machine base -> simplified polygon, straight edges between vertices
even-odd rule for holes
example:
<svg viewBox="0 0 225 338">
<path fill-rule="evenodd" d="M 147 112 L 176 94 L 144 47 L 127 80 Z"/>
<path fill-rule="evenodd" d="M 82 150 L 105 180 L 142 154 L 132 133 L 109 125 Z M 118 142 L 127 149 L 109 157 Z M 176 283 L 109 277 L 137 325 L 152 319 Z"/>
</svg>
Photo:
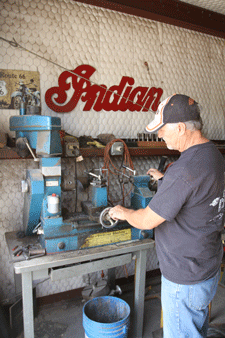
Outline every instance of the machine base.
<svg viewBox="0 0 225 338">
<path fill-rule="evenodd" d="M 54 229 L 51 231 L 45 231 L 43 235 L 40 235 L 40 240 L 42 245 L 46 250 L 47 254 L 62 252 L 73 250 L 77 250 L 123 242 L 141 240 L 147 238 L 153 238 L 153 230 L 140 230 L 132 227 L 126 222 L 120 222 L 114 229 L 108 229 L 102 228 L 101 224 L 90 220 L 82 214 L 77 217 L 65 220 L 63 225 Z"/>
</svg>

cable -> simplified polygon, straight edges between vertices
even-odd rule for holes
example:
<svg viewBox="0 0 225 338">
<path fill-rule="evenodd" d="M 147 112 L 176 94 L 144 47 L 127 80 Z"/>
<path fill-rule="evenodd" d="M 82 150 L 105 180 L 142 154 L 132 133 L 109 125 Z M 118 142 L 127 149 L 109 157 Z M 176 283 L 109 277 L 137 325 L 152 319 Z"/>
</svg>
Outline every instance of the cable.
<svg viewBox="0 0 225 338">
<path fill-rule="evenodd" d="M 115 139 L 113 140 L 107 144 L 104 150 L 104 164 L 103 169 L 108 169 L 108 183 L 107 187 L 108 199 L 110 203 L 110 204 L 117 203 L 122 201 L 122 202 L 124 206 L 124 203 L 125 197 L 129 195 L 133 187 L 131 187 L 131 188 L 125 196 L 124 193 L 124 183 L 120 181 L 122 194 L 122 199 L 121 199 L 117 201 L 111 201 L 109 197 L 110 195 L 109 189 L 110 187 L 110 175 L 119 176 L 122 172 L 121 168 L 123 164 L 128 167 L 132 169 L 134 169 L 133 163 L 127 146 L 125 142 L 123 140 L 119 139 Z M 110 155 L 110 150 L 112 146 L 115 142 L 119 142 L 123 143 L 124 149 L 123 156 L 123 160 L 121 165 L 120 168 L 115 167 L 115 166 L 112 161 L 112 159 Z"/>
<path fill-rule="evenodd" d="M 77 208 L 78 194 L 78 187 L 77 172 L 77 158 L 75 155 L 75 213 L 77 212 Z"/>
</svg>

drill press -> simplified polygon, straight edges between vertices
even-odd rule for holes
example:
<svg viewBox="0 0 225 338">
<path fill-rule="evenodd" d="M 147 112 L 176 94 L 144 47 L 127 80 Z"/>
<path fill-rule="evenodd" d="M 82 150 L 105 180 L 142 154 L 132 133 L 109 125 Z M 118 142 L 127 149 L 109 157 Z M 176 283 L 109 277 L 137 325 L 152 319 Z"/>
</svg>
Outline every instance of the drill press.
<svg viewBox="0 0 225 338">
<path fill-rule="evenodd" d="M 16 131 L 16 141 L 19 151 L 23 151 L 28 147 L 34 158 L 34 160 L 39 162 L 39 169 L 30 169 L 26 171 L 26 179 L 22 183 L 22 190 L 24 193 L 23 223 L 26 236 L 33 235 L 37 230 L 40 235 L 40 240 L 47 253 L 57 252 L 77 249 L 77 242 L 76 237 L 77 233 L 77 229 L 73 228 L 73 224 L 68 224 L 63 221 L 61 210 L 61 159 L 62 149 L 59 131 L 61 128 L 61 119 L 57 117 L 34 115 L 20 115 L 10 117 L 10 130 Z M 36 157 L 34 154 L 32 149 L 36 149 Z"/>
</svg>

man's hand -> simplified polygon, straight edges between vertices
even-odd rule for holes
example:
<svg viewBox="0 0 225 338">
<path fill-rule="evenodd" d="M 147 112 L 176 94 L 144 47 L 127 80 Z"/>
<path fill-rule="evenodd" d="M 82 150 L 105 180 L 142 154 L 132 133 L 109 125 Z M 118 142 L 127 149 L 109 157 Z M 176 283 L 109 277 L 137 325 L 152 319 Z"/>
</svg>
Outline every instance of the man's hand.
<svg viewBox="0 0 225 338">
<path fill-rule="evenodd" d="M 158 179 L 162 178 L 164 176 L 160 171 L 156 169 L 151 168 L 147 171 L 147 175 L 149 175 L 153 177 L 154 179 L 158 181 Z"/>
<path fill-rule="evenodd" d="M 152 229 L 156 227 L 165 221 L 165 219 L 160 216 L 153 211 L 147 206 L 146 208 L 136 210 L 128 209 L 119 205 L 117 205 L 109 210 L 109 215 L 112 219 L 126 221 L 135 228 L 147 230 Z"/>
<path fill-rule="evenodd" d="M 126 220 L 125 215 L 125 211 L 128 210 L 123 207 L 119 205 L 118 205 L 114 207 L 109 210 L 109 215 L 112 219 L 117 220 Z"/>
</svg>

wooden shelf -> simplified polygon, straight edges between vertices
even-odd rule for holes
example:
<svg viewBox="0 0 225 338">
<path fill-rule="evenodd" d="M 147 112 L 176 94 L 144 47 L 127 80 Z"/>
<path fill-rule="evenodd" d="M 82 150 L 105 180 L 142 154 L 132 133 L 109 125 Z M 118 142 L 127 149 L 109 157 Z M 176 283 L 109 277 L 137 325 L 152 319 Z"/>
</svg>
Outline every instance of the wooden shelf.
<svg viewBox="0 0 225 338">
<path fill-rule="evenodd" d="M 177 151 L 170 150 L 166 148 L 155 148 L 139 147 L 136 147 L 132 148 L 128 148 L 129 150 L 130 155 L 133 157 L 152 156 L 161 156 L 165 155 L 170 156 L 178 156 L 180 153 Z M 103 157 L 104 155 L 104 149 L 92 148 L 81 148 L 80 151 L 83 157 Z"/>
<path fill-rule="evenodd" d="M 1 149 L 0 150 L 0 159 L 21 159 L 21 158 L 17 153 L 15 149 L 16 148 L 10 148 L 6 147 Z"/>
<path fill-rule="evenodd" d="M 179 156 L 180 152 L 168 149 L 169 148 L 158 148 L 160 147 L 155 148 L 139 147 L 136 147 L 132 148 L 128 148 L 129 150 L 130 155 L 133 157 L 154 156 Z M 81 153 L 83 157 L 103 157 L 104 155 L 104 149 L 92 148 L 80 148 L 80 153 Z M 223 154 L 225 154 L 225 148 L 223 147 L 218 147 L 218 150 Z"/>
<path fill-rule="evenodd" d="M 131 157 L 155 156 L 179 156 L 180 154 L 178 151 L 170 150 L 167 148 L 163 147 L 163 148 L 158 147 L 156 148 L 138 147 L 134 147 L 132 148 L 128 148 L 130 153 Z M 89 157 L 93 158 L 96 157 L 104 157 L 104 148 L 80 148 L 80 152 L 81 154 L 84 158 Z M 16 148 L 7 148 L 9 147 L 0 149 L 0 159 L 22 159 L 17 153 L 15 149 Z M 225 148 L 223 147 L 218 146 L 219 151 L 223 154 L 225 154 Z M 28 159 L 33 158 L 30 156 L 26 158 Z"/>
</svg>

